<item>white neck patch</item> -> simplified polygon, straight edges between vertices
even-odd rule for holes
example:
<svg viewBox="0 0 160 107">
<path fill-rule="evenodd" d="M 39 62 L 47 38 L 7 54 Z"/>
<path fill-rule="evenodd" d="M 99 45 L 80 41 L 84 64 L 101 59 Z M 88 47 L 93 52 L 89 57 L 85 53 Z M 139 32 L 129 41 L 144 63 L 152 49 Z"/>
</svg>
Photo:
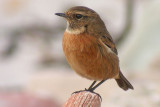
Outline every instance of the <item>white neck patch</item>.
<svg viewBox="0 0 160 107">
<path fill-rule="evenodd" d="M 72 34 L 77 35 L 82 33 L 87 29 L 84 27 L 82 27 L 78 29 L 73 29 L 69 28 L 69 23 L 67 21 L 67 25 L 66 32 Z"/>
</svg>

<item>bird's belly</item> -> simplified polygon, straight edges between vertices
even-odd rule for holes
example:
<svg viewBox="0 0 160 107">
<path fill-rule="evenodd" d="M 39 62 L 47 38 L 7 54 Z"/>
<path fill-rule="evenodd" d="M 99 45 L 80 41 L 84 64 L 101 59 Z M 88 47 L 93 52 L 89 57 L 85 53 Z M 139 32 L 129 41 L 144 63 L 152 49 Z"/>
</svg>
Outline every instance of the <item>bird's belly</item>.
<svg viewBox="0 0 160 107">
<path fill-rule="evenodd" d="M 66 57 L 71 67 L 80 75 L 89 79 L 96 80 L 102 80 L 107 78 L 107 68 L 106 70 L 103 66 L 103 62 L 99 59 L 98 61 L 97 58 L 99 57 L 95 58 L 97 57 L 93 58 L 93 57 L 89 55 L 85 55 L 88 53 L 83 53 L 83 52 L 79 54 L 76 53 L 78 52 L 71 52 L 70 57 Z"/>
<path fill-rule="evenodd" d="M 111 64 L 114 62 L 112 61 L 107 60 L 107 57 L 102 55 L 98 47 L 98 45 L 96 41 L 96 38 L 92 37 L 84 36 L 69 35 L 64 35 L 63 40 L 63 49 L 67 60 L 70 65 L 76 72 L 77 73 L 83 77 L 94 80 L 103 80 L 109 78 L 111 78 L 117 74 L 113 72 L 115 71 L 110 67 L 113 67 L 114 64 Z"/>
</svg>

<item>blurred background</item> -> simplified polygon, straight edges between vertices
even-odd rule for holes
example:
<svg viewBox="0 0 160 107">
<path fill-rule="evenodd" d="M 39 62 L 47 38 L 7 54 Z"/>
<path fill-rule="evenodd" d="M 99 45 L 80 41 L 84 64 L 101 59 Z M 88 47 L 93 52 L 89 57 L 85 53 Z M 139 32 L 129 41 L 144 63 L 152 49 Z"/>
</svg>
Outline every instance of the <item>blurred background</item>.
<svg viewBox="0 0 160 107">
<path fill-rule="evenodd" d="M 73 91 L 81 90 L 88 87 L 93 82 L 75 74 L 71 68 L 70 68 L 65 59 L 62 48 L 62 41 L 63 33 L 66 27 L 66 21 L 62 18 L 53 15 L 57 12 L 62 12 L 71 7 L 80 5 L 89 7 L 96 11 L 101 17 L 105 23 L 117 46 L 119 54 L 121 70 L 135 88 L 134 90 L 124 91 L 118 87 L 114 80 L 109 80 L 96 90 L 103 98 L 102 107 L 160 107 L 160 28 L 160 0 L 78 0 L 57 0 L 59 1 L 51 0 L 0 0 L 0 107 L 61 107 Z"/>
</svg>

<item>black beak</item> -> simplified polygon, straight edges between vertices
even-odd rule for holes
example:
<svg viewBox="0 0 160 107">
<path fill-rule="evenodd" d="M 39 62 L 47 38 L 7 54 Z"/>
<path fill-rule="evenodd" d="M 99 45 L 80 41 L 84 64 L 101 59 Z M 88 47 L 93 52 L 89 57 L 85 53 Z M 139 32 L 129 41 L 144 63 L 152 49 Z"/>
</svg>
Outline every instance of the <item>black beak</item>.
<svg viewBox="0 0 160 107">
<path fill-rule="evenodd" d="M 64 13 L 55 13 L 55 15 L 63 17 L 66 17 L 66 14 Z"/>
</svg>

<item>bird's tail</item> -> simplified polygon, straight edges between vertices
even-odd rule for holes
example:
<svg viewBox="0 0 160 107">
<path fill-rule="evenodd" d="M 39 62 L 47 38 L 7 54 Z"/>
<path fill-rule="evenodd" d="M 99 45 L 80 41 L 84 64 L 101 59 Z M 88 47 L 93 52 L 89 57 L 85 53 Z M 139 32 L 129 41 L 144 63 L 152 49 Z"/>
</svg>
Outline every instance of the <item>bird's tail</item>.
<svg viewBox="0 0 160 107">
<path fill-rule="evenodd" d="M 117 79 L 115 79 L 120 88 L 121 88 L 126 91 L 126 90 L 130 89 L 134 89 L 130 82 L 125 78 L 121 71 L 119 73 L 119 78 Z"/>
</svg>

